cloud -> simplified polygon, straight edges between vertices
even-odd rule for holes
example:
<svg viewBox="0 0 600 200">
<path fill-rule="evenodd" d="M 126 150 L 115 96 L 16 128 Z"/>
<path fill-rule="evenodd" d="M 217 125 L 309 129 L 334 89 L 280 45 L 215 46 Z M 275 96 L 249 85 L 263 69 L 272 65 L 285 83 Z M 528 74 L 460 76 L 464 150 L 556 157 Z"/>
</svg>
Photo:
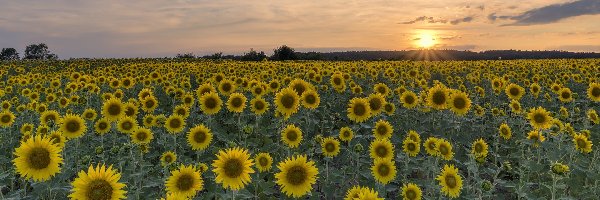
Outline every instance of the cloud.
<svg viewBox="0 0 600 200">
<path fill-rule="evenodd" d="M 421 16 L 415 19 L 410 21 L 398 23 L 401 24 L 413 24 L 418 22 L 422 22 L 424 21 L 428 23 L 447 23 L 447 20 L 443 19 L 434 19 L 433 17 Z"/>
<path fill-rule="evenodd" d="M 467 16 L 469 17 L 460 18 L 462 19 L 456 19 L 449 22 L 453 25 L 455 25 L 466 22 L 470 22 L 475 18 L 472 16 Z"/>
<path fill-rule="evenodd" d="M 522 26 L 542 24 L 547 24 L 557 22 L 564 19 L 584 15 L 591 15 L 600 14 L 600 0 L 580 0 L 561 4 L 554 4 L 538 8 L 533 9 L 525 12 L 519 15 L 513 16 L 501 16 L 515 21 L 514 23 L 506 24 L 502 26 Z M 495 20 L 495 15 L 491 15 L 487 18 Z"/>
<path fill-rule="evenodd" d="M 456 25 L 462 23 L 474 21 L 474 17 L 472 16 L 456 19 L 448 21 L 448 20 L 442 18 L 436 19 L 433 17 L 424 16 L 420 16 L 415 19 L 410 21 L 403 22 L 397 23 L 400 24 L 413 24 L 419 22 L 425 22 L 431 24 L 437 23 L 444 24 L 451 23 L 449 24 Z"/>
</svg>

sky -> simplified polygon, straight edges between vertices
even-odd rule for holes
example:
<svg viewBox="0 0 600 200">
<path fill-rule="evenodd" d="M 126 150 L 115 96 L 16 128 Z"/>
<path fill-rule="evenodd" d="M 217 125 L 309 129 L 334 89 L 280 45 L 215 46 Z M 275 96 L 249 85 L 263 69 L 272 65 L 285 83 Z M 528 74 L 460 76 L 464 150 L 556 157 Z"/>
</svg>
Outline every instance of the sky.
<svg viewBox="0 0 600 200">
<path fill-rule="evenodd" d="M 21 54 L 27 44 L 44 43 L 61 58 L 90 57 L 162 57 L 191 52 L 197 55 L 204 55 L 220 52 L 227 54 L 240 54 L 253 48 L 271 55 L 274 48 L 284 44 L 301 51 L 394 50 L 404 50 L 424 48 L 468 50 L 477 51 L 499 49 L 589 51 L 600 52 L 600 0 L 371 0 L 243 0 L 239 1 L 223 0 L 105 0 L 101 1 L 73 0 L 0 0 L 0 48 L 15 47 Z"/>
</svg>

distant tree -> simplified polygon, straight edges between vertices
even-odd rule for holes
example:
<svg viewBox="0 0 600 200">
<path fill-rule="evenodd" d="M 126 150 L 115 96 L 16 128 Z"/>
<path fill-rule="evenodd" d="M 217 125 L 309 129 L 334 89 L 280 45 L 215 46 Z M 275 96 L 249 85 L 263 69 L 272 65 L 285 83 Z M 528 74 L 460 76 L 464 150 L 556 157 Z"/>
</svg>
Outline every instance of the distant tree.
<svg viewBox="0 0 600 200">
<path fill-rule="evenodd" d="M 267 58 L 266 54 L 262 51 L 260 53 L 256 51 L 253 49 L 251 49 L 250 52 L 245 53 L 241 58 L 242 61 L 261 61 Z"/>
<path fill-rule="evenodd" d="M 274 49 L 274 53 L 272 57 L 273 60 L 296 60 L 297 58 L 297 56 L 294 49 L 285 45 L 283 45 L 276 49 Z"/>
<path fill-rule="evenodd" d="M 222 59 L 223 57 L 223 53 L 221 52 L 217 52 L 219 53 L 215 53 L 211 55 L 206 55 L 202 57 L 206 59 L 211 59 L 215 60 Z"/>
<path fill-rule="evenodd" d="M 3 48 L 0 53 L 0 60 L 18 60 L 19 58 L 19 56 L 17 50 L 14 48 Z"/>
<path fill-rule="evenodd" d="M 176 58 L 185 59 L 190 59 L 195 58 L 195 55 L 194 54 L 190 52 L 191 53 L 178 54 L 177 53 Z"/>
<path fill-rule="evenodd" d="M 27 46 L 25 50 L 24 59 L 33 59 L 44 60 L 48 59 L 49 60 L 58 59 L 58 55 L 53 54 L 48 50 L 48 46 L 44 43 L 39 43 L 41 44 L 32 44 Z"/>
</svg>

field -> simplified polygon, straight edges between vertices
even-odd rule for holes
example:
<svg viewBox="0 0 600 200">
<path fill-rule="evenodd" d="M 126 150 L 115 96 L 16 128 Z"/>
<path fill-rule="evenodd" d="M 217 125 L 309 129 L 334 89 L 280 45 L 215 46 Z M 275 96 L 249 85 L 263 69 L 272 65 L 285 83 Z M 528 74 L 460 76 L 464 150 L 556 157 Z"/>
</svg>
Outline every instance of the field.
<svg viewBox="0 0 600 200">
<path fill-rule="evenodd" d="M 60 61 L 21 61 L 0 63 L 0 95 L 1 99 L 0 126 L 0 199 L 294 199 L 449 199 L 596 199 L 600 194 L 600 153 L 595 147 L 600 141 L 600 59 L 414 62 L 410 61 L 372 61 L 332 62 L 326 61 L 264 62 L 215 61 L 188 59 L 93 59 Z"/>
</svg>

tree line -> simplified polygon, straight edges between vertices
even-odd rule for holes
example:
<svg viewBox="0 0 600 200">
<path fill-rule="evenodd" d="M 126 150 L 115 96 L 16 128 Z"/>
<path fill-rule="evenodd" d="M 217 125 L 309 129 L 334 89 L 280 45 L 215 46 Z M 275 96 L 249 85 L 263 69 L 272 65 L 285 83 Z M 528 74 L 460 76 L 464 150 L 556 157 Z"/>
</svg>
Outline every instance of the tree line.
<svg viewBox="0 0 600 200">
<path fill-rule="evenodd" d="M 36 60 L 54 60 L 59 59 L 57 55 L 50 52 L 48 46 L 44 43 L 37 44 L 33 44 L 26 46 L 24 53 L 23 59 Z M 20 60 L 19 52 L 14 48 L 3 48 L 0 52 L 0 61 Z"/>
</svg>

